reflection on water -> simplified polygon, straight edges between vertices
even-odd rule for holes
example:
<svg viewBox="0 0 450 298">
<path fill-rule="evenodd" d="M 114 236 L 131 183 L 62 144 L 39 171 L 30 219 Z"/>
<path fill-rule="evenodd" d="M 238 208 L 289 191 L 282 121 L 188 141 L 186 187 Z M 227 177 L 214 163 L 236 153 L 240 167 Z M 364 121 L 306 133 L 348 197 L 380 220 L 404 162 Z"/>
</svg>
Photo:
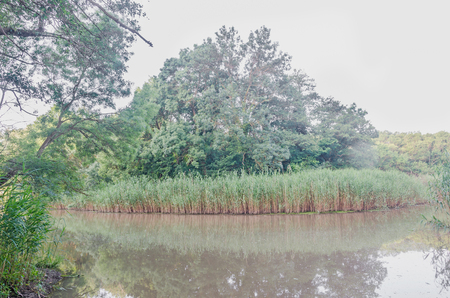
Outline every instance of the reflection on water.
<svg viewBox="0 0 450 298">
<path fill-rule="evenodd" d="M 105 214 L 82 212 L 73 212 L 70 216 L 55 212 L 55 216 L 64 216 L 66 224 L 65 242 L 60 247 L 67 260 L 64 265 L 65 269 L 83 275 L 79 278 L 68 278 L 61 285 L 65 290 L 57 291 L 53 297 L 205 297 L 227 296 L 234 297 L 383 297 L 387 295 L 405 295 L 412 292 L 408 284 L 412 277 L 411 272 L 419 276 L 414 284 L 416 293 L 422 292 L 436 296 L 449 294 L 442 286 L 448 282 L 448 277 L 442 284 L 435 276 L 434 264 L 443 262 L 439 256 L 448 256 L 448 250 L 444 249 L 446 253 L 430 250 L 439 246 L 437 237 L 420 227 L 420 215 L 426 209 L 412 208 L 391 211 L 343 214 L 305 215 L 261 215 L 257 216 L 128 214 Z M 430 256 L 425 261 L 422 251 L 430 252 Z M 445 267 L 439 267 L 446 275 L 448 268 L 448 260 Z"/>
<path fill-rule="evenodd" d="M 450 244 L 449 236 L 448 234 L 443 237 L 439 234 L 438 241 L 438 246 L 431 249 L 425 256 L 426 259 L 430 259 L 434 269 L 436 283 L 440 285 L 443 290 L 450 290 L 450 252 L 449 248 Z"/>
</svg>

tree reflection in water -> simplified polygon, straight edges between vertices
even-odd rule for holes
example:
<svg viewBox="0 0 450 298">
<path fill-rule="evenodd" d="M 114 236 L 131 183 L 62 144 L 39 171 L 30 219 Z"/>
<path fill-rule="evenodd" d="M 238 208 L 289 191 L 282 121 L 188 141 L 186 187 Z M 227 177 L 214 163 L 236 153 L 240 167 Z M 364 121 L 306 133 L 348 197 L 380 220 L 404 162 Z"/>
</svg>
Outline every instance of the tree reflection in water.
<svg viewBox="0 0 450 298">
<path fill-rule="evenodd" d="M 432 248 L 429 252 L 425 253 L 425 258 L 430 259 L 433 266 L 435 270 L 435 282 L 441 286 L 441 291 L 450 289 L 450 238 L 448 234 L 444 235 L 438 234 L 438 243 L 435 247 L 437 248 Z"/>
<path fill-rule="evenodd" d="M 78 289 L 88 286 L 94 288 L 100 286 L 120 297 L 127 295 L 135 297 L 215 297 L 221 295 L 235 297 L 315 296 L 332 297 L 377 297 L 375 291 L 386 276 L 387 270 L 378 259 L 377 250 L 362 250 L 355 252 L 338 252 L 328 255 L 308 253 L 304 254 L 296 253 L 250 254 L 246 256 L 236 253 L 223 254 L 213 251 L 204 251 L 198 254 L 194 253 L 181 254 L 177 251 L 160 246 L 155 246 L 145 250 L 135 250 L 126 248 L 119 244 L 109 244 L 92 249 L 87 241 L 86 245 L 77 246 L 75 261 L 79 264 L 84 260 L 95 260 L 94 265 L 89 268 L 78 268 L 86 274 L 80 279 L 71 281 L 64 287 Z M 91 251 L 95 254 L 88 258 L 85 251 Z"/>
<path fill-rule="evenodd" d="M 84 276 L 76 279 L 67 279 L 61 286 L 67 290 L 56 292 L 53 297 L 76 297 L 82 290 L 97 294 L 83 297 L 100 297 L 100 289 L 106 297 L 200 297 L 230 296 L 235 297 L 321 297 L 378 297 L 377 291 L 389 272 L 380 259 L 380 247 L 406 237 L 419 222 L 419 216 L 424 210 L 411 210 L 366 213 L 318 215 L 232 216 L 183 216 L 169 215 L 74 213 L 66 221 L 66 240 L 60 247 L 67 261 L 67 268 Z"/>
</svg>

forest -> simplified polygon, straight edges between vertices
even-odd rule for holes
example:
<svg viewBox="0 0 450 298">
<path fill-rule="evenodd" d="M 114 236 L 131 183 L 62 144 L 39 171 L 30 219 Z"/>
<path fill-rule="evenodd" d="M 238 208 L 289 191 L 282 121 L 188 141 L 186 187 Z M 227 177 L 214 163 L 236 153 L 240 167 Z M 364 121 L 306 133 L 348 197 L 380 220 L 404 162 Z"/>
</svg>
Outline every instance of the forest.
<svg viewBox="0 0 450 298">
<path fill-rule="evenodd" d="M 68 192 L 79 192 L 130 177 L 145 176 L 154 179 L 172 178 L 184 174 L 212 177 L 229 172 L 263 173 L 268 172 L 294 172 L 317 168 L 339 169 L 343 168 L 397 170 L 413 175 L 432 174 L 434 166 L 440 162 L 447 147 L 450 133 L 444 132 L 434 134 L 378 132 L 366 118 L 367 112 L 354 105 L 347 106 L 332 98 L 321 97 L 315 90 L 315 81 L 301 71 L 290 69 L 291 56 L 279 50 L 279 44 L 270 40 L 270 29 L 263 27 L 251 33 L 247 41 L 243 41 L 235 29 L 222 27 L 216 34 L 215 39 L 208 38 L 200 45 L 180 51 L 179 57 L 167 59 L 159 74 L 135 90 L 131 103 L 125 108 L 113 113 L 102 113 L 103 107 L 113 107 L 113 97 L 130 95 L 130 86 L 120 78 L 124 71 L 119 65 L 106 76 L 92 65 L 68 65 L 65 57 L 53 72 L 51 80 L 38 83 L 41 100 L 53 105 L 50 110 L 24 129 L 6 128 L 1 131 L 1 168 L 3 178 L 26 172 L 40 194 L 53 198 Z M 3 95 L 10 90 L 4 87 Z"/>
<path fill-rule="evenodd" d="M 426 185 L 439 166 L 447 164 L 449 132 L 430 134 L 378 131 L 367 118 L 367 112 L 355 104 L 345 105 L 331 97 L 323 97 L 315 91 L 315 82 L 304 71 L 291 68 L 292 56 L 282 51 L 278 43 L 271 40 L 270 29 L 263 26 L 242 38 L 234 27 L 220 27 L 213 37 L 205 37 L 203 42 L 181 50 L 177 57 L 168 58 L 158 74 L 136 89 L 125 76 L 133 42 L 143 42 L 151 47 L 152 43 L 140 35 L 136 19 L 145 15 L 140 4 L 125 0 L 105 1 L 105 5 L 92 1 L 0 1 L 0 114 L 4 115 L 13 108 L 36 116 L 36 120 L 24 128 L 5 125 L 0 117 L 0 228 L 0 280 L 0 295 L 6 296 L 39 272 L 27 264 L 31 262 L 53 266 L 54 260 L 46 253 L 33 260 L 34 255 L 41 250 L 51 229 L 51 220 L 46 208 L 93 210 L 107 212 L 216 213 L 246 214 L 354 211 L 397 207 L 426 202 Z M 37 115 L 28 108 L 30 101 L 49 106 L 48 112 Z M 132 101 L 125 108 L 116 110 L 114 102 L 119 99 Z M 25 275 L 16 269 L 23 265 L 29 270 Z M 438 203 L 442 194 L 435 183 Z"/>
</svg>

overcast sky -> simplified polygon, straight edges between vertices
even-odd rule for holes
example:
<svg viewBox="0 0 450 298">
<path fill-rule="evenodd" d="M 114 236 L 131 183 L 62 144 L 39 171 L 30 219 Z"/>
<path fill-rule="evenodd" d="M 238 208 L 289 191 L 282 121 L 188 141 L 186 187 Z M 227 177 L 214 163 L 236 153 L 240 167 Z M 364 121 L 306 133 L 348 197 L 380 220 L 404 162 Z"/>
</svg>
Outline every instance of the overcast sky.
<svg viewBox="0 0 450 298">
<path fill-rule="evenodd" d="M 368 118 L 377 129 L 402 132 L 434 133 L 442 130 L 450 131 L 450 102 L 449 97 L 450 77 L 450 20 L 449 13 L 450 1 L 400 1 L 396 0 L 382 1 L 341 0 L 337 1 L 303 0 L 290 1 L 286 0 L 231 0 L 225 1 L 203 0 L 140 0 L 149 18 L 140 20 L 143 35 L 155 45 L 152 49 L 139 39 L 132 49 L 136 53 L 130 62 L 127 78 L 134 82 L 134 88 L 141 86 L 151 76 L 157 75 L 165 60 L 178 55 L 180 49 L 199 44 L 208 37 L 213 37 L 221 26 L 234 26 L 245 41 L 250 32 L 264 26 L 270 28 L 272 40 L 279 42 L 279 49 L 292 55 L 292 69 L 301 69 L 316 81 L 317 91 L 323 96 L 331 96 L 347 105 L 354 103 L 368 112 Z M 129 99 L 117 103 L 120 108 L 129 103 Z"/>
<path fill-rule="evenodd" d="M 265 26 L 271 29 L 272 40 L 279 42 L 279 49 L 293 56 L 292 67 L 303 70 L 316 81 L 317 91 L 323 96 L 331 96 L 345 104 L 355 103 L 368 112 L 368 117 L 377 129 L 404 132 L 419 131 L 423 133 L 433 133 L 450 129 L 450 102 L 449 97 L 450 77 L 450 20 L 449 13 L 450 1 L 368 1 L 354 0 L 340 1 L 236 0 L 221 1 L 205 0 L 187 0 L 142 1 L 149 20 L 141 19 L 142 34 L 155 44 L 151 49 L 141 40 L 134 45 L 135 54 L 130 64 L 128 78 L 135 83 L 135 87 L 141 86 L 150 76 L 157 75 L 165 60 L 178 55 L 180 49 L 199 44 L 208 37 L 213 37 L 221 26 L 235 27 L 245 40 L 251 31 Z M 127 102 L 122 102 L 118 105 L 123 106 Z"/>
</svg>

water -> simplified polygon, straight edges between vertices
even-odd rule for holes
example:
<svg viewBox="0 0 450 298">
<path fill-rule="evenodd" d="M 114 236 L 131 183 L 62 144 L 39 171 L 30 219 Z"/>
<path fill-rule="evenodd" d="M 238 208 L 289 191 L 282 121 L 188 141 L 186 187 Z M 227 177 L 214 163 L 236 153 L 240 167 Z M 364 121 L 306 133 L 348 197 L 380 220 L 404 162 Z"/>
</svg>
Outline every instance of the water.
<svg viewBox="0 0 450 298">
<path fill-rule="evenodd" d="M 64 271 L 82 275 L 64 280 L 60 285 L 63 289 L 56 291 L 54 297 L 252 297 L 449 297 L 450 293 L 447 289 L 450 278 L 450 254 L 447 249 L 450 237 L 444 234 L 439 235 L 420 224 L 420 214 L 428 212 L 423 207 L 398 210 L 343 214 L 299 215 L 264 215 L 252 216 L 214 215 L 106 214 L 83 212 L 73 212 L 69 215 L 56 211 L 55 216 L 63 218 L 67 229 L 60 250 L 66 259 L 62 266 Z"/>
</svg>

